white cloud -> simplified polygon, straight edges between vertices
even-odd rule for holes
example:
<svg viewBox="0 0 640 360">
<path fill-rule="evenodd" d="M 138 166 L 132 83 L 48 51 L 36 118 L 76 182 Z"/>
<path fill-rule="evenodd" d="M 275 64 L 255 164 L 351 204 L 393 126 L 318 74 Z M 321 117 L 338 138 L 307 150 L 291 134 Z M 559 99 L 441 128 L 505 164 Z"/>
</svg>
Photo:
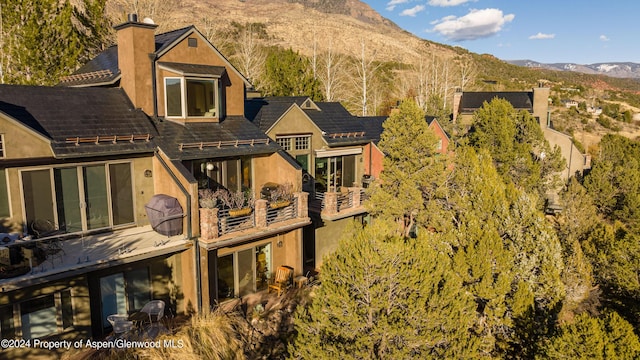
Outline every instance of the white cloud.
<svg viewBox="0 0 640 360">
<path fill-rule="evenodd" d="M 436 21 L 432 22 L 433 27 L 430 31 L 439 33 L 448 39 L 454 41 L 472 40 L 489 37 L 501 31 L 505 24 L 511 22 L 515 17 L 514 13 L 505 15 L 500 9 L 489 8 L 480 10 L 472 9 L 467 15 L 460 17 L 452 16 L 448 16 Z"/>
<path fill-rule="evenodd" d="M 447 7 L 460 5 L 471 1 L 478 1 L 476 0 L 429 0 L 428 4 L 431 6 Z"/>
<path fill-rule="evenodd" d="M 391 11 L 393 11 L 397 5 L 404 4 L 409 2 L 409 0 L 392 0 L 387 3 L 387 5 L 386 10 Z"/>
<path fill-rule="evenodd" d="M 555 34 L 545 34 L 540 32 L 535 35 L 529 36 L 529 39 L 551 39 L 555 38 Z"/>
<path fill-rule="evenodd" d="M 418 13 L 424 10 L 426 6 L 422 5 L 418 5 L 412 8 L 403 10 L 400 14 L 400 16 L 408 16 L 415 17 L 417 13 Z"/>
<path fill-rule="evenodd" d="M 602 41 L 606 41 L 604 42 L 611 40 L 605 35 L 600 35 L 599 39 Z"/>
</svg>

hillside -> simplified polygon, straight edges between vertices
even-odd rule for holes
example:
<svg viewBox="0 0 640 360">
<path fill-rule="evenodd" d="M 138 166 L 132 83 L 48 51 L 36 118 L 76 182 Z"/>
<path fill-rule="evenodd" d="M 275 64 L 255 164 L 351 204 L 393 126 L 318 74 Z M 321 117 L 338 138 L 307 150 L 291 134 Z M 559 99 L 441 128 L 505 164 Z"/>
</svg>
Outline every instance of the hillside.
<svg viewBox="0 0 640 360">
<path fill-rule="evenodd" d="M 229 27 L 232 22 L 243 23 L 260 23 L 265 25 L 266 31 L 270 37 L 270 44 L 293 49 L 309 57 L 313 51 L 314 37 L 318 52 L 326 51 L 330 46 L 335 50 L 348 55 L 358 54 L 361 40 L 366 40 L 367 50 L 375 54 L 376 60 L 381 61 L 412 63 L 421 56 L 431 56 L 433 52 L 439 57 L 450 57 L 457 54 L 449 47 L 440 45 L 420 39 L 402 29 L 359 0 L 185 0 L 178 3 L 174 0 L 163 2 L 162 8 L 141 12 L 141 17 L 150 16 L 160 26 L 160 30 L 167 30 L 193 23 L 204 33 L 211 27 L 217 30 Z M 123 4 L 127 0 L 109 0 L 113 3 L 111 12 L 115 18 L 114 22 L 123 21 L 126 13 L 131 11 L 131 6 Z"/>
</svg>

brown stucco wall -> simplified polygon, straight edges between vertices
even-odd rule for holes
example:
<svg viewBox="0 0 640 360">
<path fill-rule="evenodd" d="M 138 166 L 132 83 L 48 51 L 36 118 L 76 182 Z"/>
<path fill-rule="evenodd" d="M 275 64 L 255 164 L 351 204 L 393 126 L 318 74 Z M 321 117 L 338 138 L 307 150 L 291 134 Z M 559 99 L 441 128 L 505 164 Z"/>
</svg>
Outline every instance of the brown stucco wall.
<svg viewBox="0 0 640 360">
<path fill-rule="evenodd" d="M 253 169 L 253 181 L 256 197 L 258 197 L 261 189 L 266 183 L 271 182 L 281 184 L 291 183 L 294 192 L 300 191 L 302 174 L 300 169 L 294 168 L 280 153 L 275 153 L 267 156 L 260 156 L 254 157 L 252 165 Z"/>
<path fill-rule="evenodd" d="M 378 147 L 371 143 L 368 143 L 363 149 L 363 168 L 364 174 L 371 175 L 376 179 L 378 179 L 383 168 L 383 164 L 384 154 L 380 151 Z"/>
<path fill-rule="evenodd" d="M 53 336 L 47 337 L 46 340 L 68 340 L 72 341 L 89 339 L 91 335 L 91 310 L 90 306 L 88 285 L 86 276 L 78 276 L 49 283 L 43 286 L 39 285 L 20 290 L 13 291 L 8 293 L 0 293 L 0 306 L 14 304 L 29 300 L 36 297 L 52 294 L 67 289 L 71 288 L 74 323 L 73 327 Z M 4 348 L 0 354 L 0 358 L 7 359 L 50 359 L 53 357 L 59 357 L 67 351 L 63 349 L 57 349 L 53 350 L 41 349 L 31 346 L 21 349 L 13 349 L 5 350 Z M 17 330 L 19 324 L 14 324 Z"/>
<path fill-rule="evenodd" d="M 278 135 L 303 134 L 311 134 L 310 145 L 310 151 L 298 151 L 292 150 L 288 152 L 295 158 L 295 155 L 302 154 L 309 154 L 309 173 L 313 176 L 315 176 L 315 161 L 314 150 L 326 147 L 327 145 L 322 136 L 321 131 L 296 104 L 282 116 L 282 118 L 266 133 L 269 137 L 275 140 Z"/>
<path fill-rule="evenodd" d="M 244 97 L 245 83 L 241 76 L 234 70 L 231 67 L 225 59 L 220 56 L 218 52 L 211 47 L 205 39 L 194 33 L 188 37 L 197 38 L 198 43 L 198 47 L 188 47 L 188 40 L 186 38 L 166 53 L 157 59 L 157 61 L 219 66 L 224 66 L 227 68 L 226 75 L 221 79 L 225 94 L 226 102 L 224 108 L 227 115 L 244 115 Z M 164 81 L 159 71 L 157 79 L 158 99 L 158 109 L 160 114 L 164 116 Z"/>
<path fill-rule="evenodd" d="M 6 159 L 17 159 L 47 157 L 54 157 L 48 140 L 38 135 L 33 131 L 23 126 L 16 121 L 0 114 L 0 134 L 4 134 L 4 150 Z"/>
<path fill-rule="evenodd" d="M 330 255 L 337 249 L 339 241 L 342 237 L 344 231 L 350 224 L 353 220 L 353 217 L 349 217 L 343 219 L 332 221 L 325 221 L 320 227 L 316 228 L 315 240 L 315 264 L 316 268 L 320 268 L 325 257 Z"/>
</svg>

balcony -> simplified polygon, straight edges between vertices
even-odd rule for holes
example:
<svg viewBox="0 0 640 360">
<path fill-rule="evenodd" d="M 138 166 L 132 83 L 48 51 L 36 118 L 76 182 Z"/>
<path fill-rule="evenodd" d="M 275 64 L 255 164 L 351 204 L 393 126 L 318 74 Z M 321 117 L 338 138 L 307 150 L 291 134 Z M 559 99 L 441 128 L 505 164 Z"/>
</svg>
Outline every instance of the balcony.
<svg viewBox="0 0 640 360">
<path fill-rule="evenodd" d="M 191 247 L 193 243 L 181 235 L 168 237 L 156 232 L 149 226 L 137 227 L 94 234 L 63 234 L 35 239 L 12 239 L 8 242 L 4 242 L 0 248 L 0 290 L 4 292 L 19 289 L 46 281 L 56 280 L 116 265 L 123 264 L 181 251 Z"/>
<path fill-rule="evenodd" d="M 308 215 L 308 194 L 304 192 L 294 193 L 293 201 L 283 203 L 273 203 L 264 199 L 256 200 L 254 208 L 241 213 L 243 209 L 239 209 L 235 214 L 234 210 L 214 208 L 200 208 L 200 241 L 206 247 L 221 243 L 226 243 L 232 241 L 240 241 L 273 235 L 304 226 L 310 223 Z"/>
<path fill-rule="evenodd" d="M 310 211 L 319 213 L 323 219 L 330 220 L 335 220 L 361 214 L 366 213 L 363 203 L 366 199 L 365 189 L 360 187 L 341 187 L 340 191 L 316 192 L 314 197 L 310 202 L 309 207 Z"/>
</svg>

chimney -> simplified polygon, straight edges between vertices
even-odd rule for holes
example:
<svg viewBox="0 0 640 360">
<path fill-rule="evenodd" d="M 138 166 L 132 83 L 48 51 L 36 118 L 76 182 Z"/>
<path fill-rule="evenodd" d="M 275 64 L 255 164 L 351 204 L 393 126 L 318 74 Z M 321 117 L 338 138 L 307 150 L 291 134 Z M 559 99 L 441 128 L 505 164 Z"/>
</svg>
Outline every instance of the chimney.
<svg viewBox="0 0 640 360">
<path fill-rule="evenodd" d="M 541 128 L 545 128 L 548 127 L 549 99 L 550 93 L 550 87 L 545 87 L 543 83 L 539 82 L 537 87 L 533 89 L 533 116 L 538 117 Z"/>
<path fill-rule="evenodd" d="M 120 85 L 125 91 L 136 108 L 140 108 L 148 114 L 153 114 L 154 110 L 152 64 L 151 56 L 155 51 L 155 31 L 157 25 L 150 23 L 145 23 L 138 22 L 138 18 L 136 14 L 129 14 L 126 22 L 114 27 L 117 36 L 118 56 L 118 64 L 121 75 Z"/>
<path fill-rule="evenodd" d="M 456 88 L 455 92 L 453 96 L 453 110 L 452 121 L 455 122 L 457 118 L 463 93 L 461 88 Z"/>
</svg>

